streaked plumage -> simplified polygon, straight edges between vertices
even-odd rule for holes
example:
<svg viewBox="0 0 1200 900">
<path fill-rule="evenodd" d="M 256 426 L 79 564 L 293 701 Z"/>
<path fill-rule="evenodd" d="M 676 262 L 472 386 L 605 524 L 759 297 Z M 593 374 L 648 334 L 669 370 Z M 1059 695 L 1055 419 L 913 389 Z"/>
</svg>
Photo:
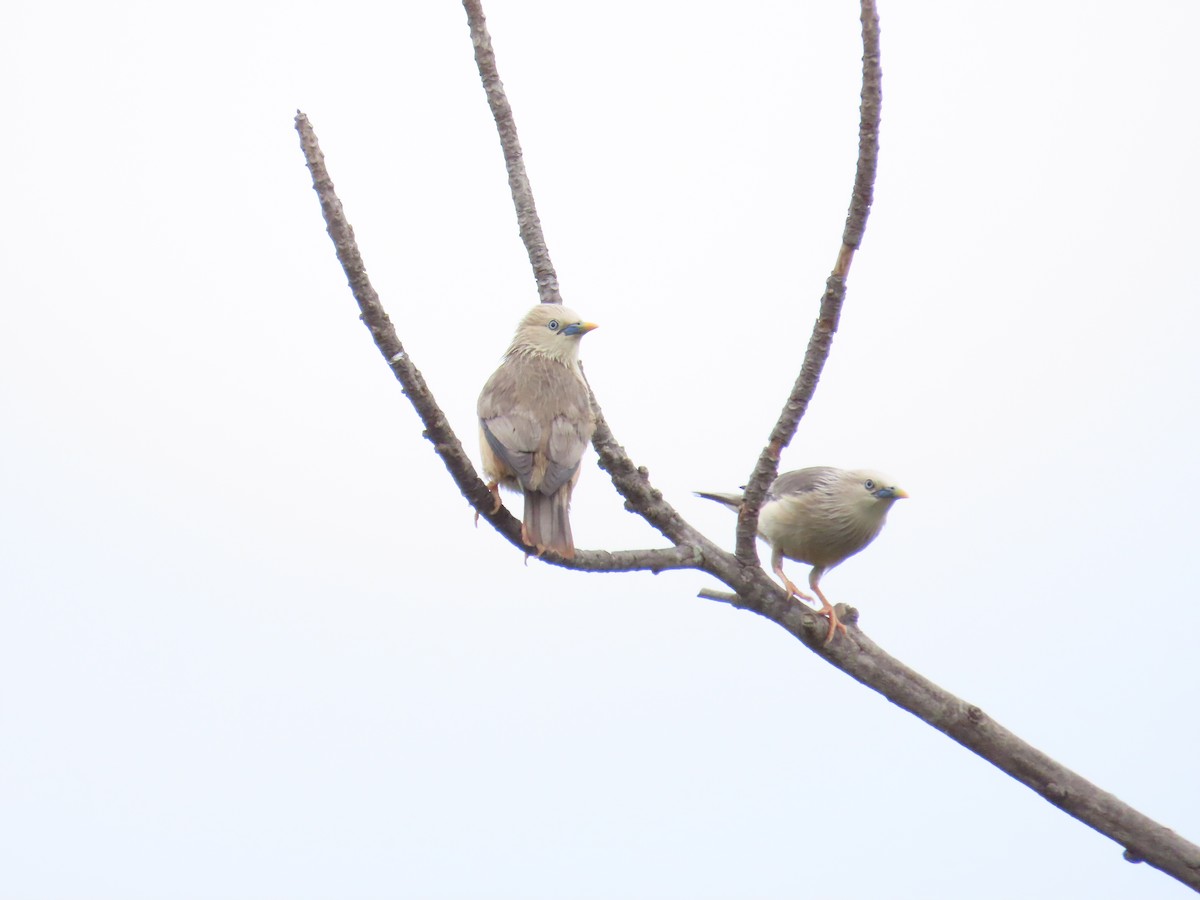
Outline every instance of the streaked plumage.
<svg viewBox="0 0 1200 900">
<path fill-rule="evenodd" d="M 539 553 L 549 548 L 570 559 L 575 552 L 569 520 L 570 497 L 580 474 L 580 462 L 596 425 L 578 360 L 579 339 L 595 326 L 563 306 L 539 303 L 523 317 L 502 362 L 484 386 L 477 404 L 483 470 L 500 505 L 498 485 L 524 493 L 522 540 Z"/>
<path fill-rule="evenodd" d="M 783 572 L 783 557 L 811 565 L 809 585 L 822 605 L 821 614 L 831 619 L 826 644 L 830 642 L 838 628 L 845 629 L 819 586 L 820 577 L 827 571 L 862 550 L 879 535 L 893 502 L 909 496 L 884 475 L 866 470 L 844 470 L 831 467 L 812 467 L 781 474 L 771 485 L 760 512 L 757 532 L 773 547 L 772 568 L 790 593 L 810 601 L 814 599 L 799 590 Z M 698 496 L 718 502 L 737 512 L 742 502 L 742 493 L 710 493 L 697 492 Z"/>
</svg>

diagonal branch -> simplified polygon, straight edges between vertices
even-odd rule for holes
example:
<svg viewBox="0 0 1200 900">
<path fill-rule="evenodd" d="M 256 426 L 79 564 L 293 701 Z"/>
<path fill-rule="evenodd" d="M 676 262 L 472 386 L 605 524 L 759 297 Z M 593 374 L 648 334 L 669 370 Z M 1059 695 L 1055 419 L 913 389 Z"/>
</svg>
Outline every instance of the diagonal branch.
<svg viewBox="0 0 1200 900">
<path fill-rule="evenodd" d="M 872 200 L 878 153 L 878 133 L 882 100 L 878 15 L 874 0 L 861 0 L 862 37 L 864 51 L 860 110 L 859 153 L 852 195 L 840 250 L 820 303 L 819 313 L 808 344 L 801 370 L 746 486 L 736 532 L 736 556 L 745 565 L 758 565 L 755 540 L 759 512 L 768 488 L 777 475 L 781 453 L 790 443 L 813 395 L 831 349 L 845 295 L 846 279 L 854 253 L 861 242 Z"/>
<path fill-rule="evenodd" d="M 1132 862 L 1145 862 L 1195 889 L 1200 891 L 1200 848 L 1056 761 L 987 716 L 982 709 L 953 695 L 884 651 L 857 628 L 827 649 L 813 646 L 825 635 L 826 621 L 798 603 L 787 609 L 776 605 L 765 609 L 751 596 L 705 590 L 699 596 L 760 613 L 824 656 L 831 664 L 967 748 L 1075 818 L 1125 847 L 1125 858 Z M 850 609 L 842 619 L 852 625 L 857 619 L 857 610 Z"/>
<path fill-rule="evenodd" d="M 663 498 L 662 492 L 651 485 L 647 467 L 637 467 L 613 435 L 589 385 L 589 396 L 596 415 L 596 428 L 593 438 L 593 445 L 598 454 L 600 465 L 609 475 L 618 491 L 626 500 L 626 508 L 641 515 L 647 522 L 675 544 L 695 544 L 706 539 L 683 519 L 670 503 Z"/>
</svg>

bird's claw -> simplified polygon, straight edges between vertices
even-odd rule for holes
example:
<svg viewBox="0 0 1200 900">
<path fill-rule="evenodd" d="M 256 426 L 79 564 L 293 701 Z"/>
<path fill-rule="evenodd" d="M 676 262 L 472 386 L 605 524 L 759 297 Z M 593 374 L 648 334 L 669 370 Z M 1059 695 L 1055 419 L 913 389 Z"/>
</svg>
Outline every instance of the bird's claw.
<svg viewBox="0 0 1200 900">
<path fill-rule="evenodd" d="M 783 580 L 785 589 L 788 594 L 788 599 L 795 597 L 803 601 L 810 602 L 816 602 L 815 598 L 808 595 L 803 592 L 792 582 L 780 572 L 780 576 Z"/>
<path fill-rule="evenodd" d="M 822 646 L 829 646 L 831 643 L 837 630 L 840 630 L 848 635 L 848 631 L 845 625 L 837 615 L 834 607 L 830 606 L 828 608 L 817 611 L 818 615 L 824 616 L 829 618 L 830 623 L 827 635 Z"/>
<path fill-rule="evenodd" d="M 487 483 L 487 488 L 493 495 L 493 506 L 490 512 L 491 516 L 495 514 L 502 508 L 498 482 L 492 481 Z M 474 516 L 474 524 L 477 528 L 480 515 L 480 511 L 477 509 Z"/>
<path fill-rule="evenodd" d="M 498 482 L 492 481 L 486 485 L 493 495 L 494 502 L 491 512 L 493 515 L 499 511 L 502 505 Z"/>
</svg>

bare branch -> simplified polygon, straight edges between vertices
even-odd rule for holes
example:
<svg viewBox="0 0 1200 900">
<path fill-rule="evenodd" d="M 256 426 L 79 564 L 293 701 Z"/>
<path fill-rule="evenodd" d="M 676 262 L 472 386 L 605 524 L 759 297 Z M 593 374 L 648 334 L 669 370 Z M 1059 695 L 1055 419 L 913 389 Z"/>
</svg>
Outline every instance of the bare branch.
<svg viewBox="0 0 1200 900">
<path fill-rule="evenodd" d="M 1068 769 L 991 719 L 978 707 L 951 694 L 882 650 L 857 625 L 858 611 L 839 603 L 838 616 L 850 627 L 846 636 L 826 648 L 823 642 L 828 622 L 802 603 L 764 603 L 758 585 L 737 593 L 703 589 L 697 596 L 761 614 L 777 624 L 842 671 L 964 746 L 1075 818 L 1124 847 L 1127 861 L 1146 862 L 1194 889 L 1200 890 L 1200 848 Z"/>
<path fill-rule="evenodd" d="M 707 599 L 725 603 L 739 609 L 748 609 L 749 607 L 744 604 L 738 594 L 734 593 L 709 589 L 702 589 L 697 593 L 697 597 L 701 599 Z"/>
<path fill-rule="evenodd" d="M 880 124 L 882 101 L 878 15 L 874 0 L 862 0 L 860 16 L 864 46 L 863 65 L 863 82 L 860 107 L 859 152 L 851 201 L 843 236 L 843 245 L 833 272 L 834 276 L 845 279 L 848 273 L 853 254 L 861 244 L 872 202 L 878 155 L 878 132 Z"/>
<path fill-rule="evenodd" d="M 878 16 L 874 0 L 861 0 L 862 39 L 864 48 L 859 131 L 859 156 L 842 246 L 826 286 L 801 369 L 780 415 L 747 483 L 737 525 L 736 556 L 745 565 L 758 565 L 755 540 L 759 512 L 767 491 L 777 474 L 781 453 L 790 443 L 813 395 L 832 346 L 833 336 L 837 329 L 846 288 L 846 278 L 854 252 L 860 244 L 871 205 L 878 153 L 878 133 L 882 98 Z"/>
<path fill-rule="evenodd" d="M 430 440 L 460 489 L 475 508 L 485 512 L 491 521 L 492 494 L 478 475 L 420 373 L 407 354 L 369 279 L 351 227 L 346 219 L 342 205 L 336 194 L 315 134 L 307 117 L 298 110 L 295 124 L 331 239 L 361 313 L 360 317 L 369 329 L 376 344 L 425 426 L 424 436 Z M 498 529 L 504 534 L 504 517 L 497 515 Z"/>
<path fill-rule="evenodd" d="M 510 188 L 516 209 L 521 238 L 525 245 L 533 268 L 541 303 L 562 304 L 557 276 L 549 255 L 525 167 L 514 118 L 500 79 L 481 3 L 477 0 L 462 0 L 468 19 L 476 62 L 499 135 L 507 168 Z"/>
<path fill-rule="evenodd" d="M 663 571 L 696 568 L 701 558 L 697 548 L 684 545 L 679 547 L 615 551 L 591 550 L 577 550 L 574 560 L 563 560 L 556 556 L 546 561 L 564 568 L 594 572 L 617 572 L 650 571 L 657 574 Z"/>
<path fill-rule="evenodd" d="M 648 468 L 636 466 L 613 435 L 589 385 L 589 395 L 596 418 L 596 428 L 593 437 L 593 445 L 597 452 L 600 465 L 609 475 L 614 485 L 626 502 L 626 508 L 641 515 L 649 523 L 675 544 L 696 543 L 703 540 L 702 536 L 679 515 L 672 505 L 663 498 L 662 492 L 650 485 Z"/>
</svg>

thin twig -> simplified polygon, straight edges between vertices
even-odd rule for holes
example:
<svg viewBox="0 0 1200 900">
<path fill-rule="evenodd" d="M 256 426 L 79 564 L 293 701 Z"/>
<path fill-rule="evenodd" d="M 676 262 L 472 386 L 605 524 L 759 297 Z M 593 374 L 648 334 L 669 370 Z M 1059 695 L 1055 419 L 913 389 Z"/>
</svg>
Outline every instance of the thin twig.
<svg viewBox="0 0 1200 900">
<path fill-rule="evenodd" d="M 790 443 L 814 393 L 831 349 L 845 295 L 847 276 L 854 252 L 861 242 L 871 205 L 878 153 L 878 134 L 882 98 L 878 16 L 874 0 L 861 0 L 862 41 L 864 46 L 859 133 L 859 155 L 842 245 L 832 272 L 828 279 L 801 369 L 779 417 L 745 487 L 736 532 L 736 557 L 745 565 L 759 565 L 755 539 L 759 513 L 768 488 L 777 475 L 781 453 Z"/>
</svg>

